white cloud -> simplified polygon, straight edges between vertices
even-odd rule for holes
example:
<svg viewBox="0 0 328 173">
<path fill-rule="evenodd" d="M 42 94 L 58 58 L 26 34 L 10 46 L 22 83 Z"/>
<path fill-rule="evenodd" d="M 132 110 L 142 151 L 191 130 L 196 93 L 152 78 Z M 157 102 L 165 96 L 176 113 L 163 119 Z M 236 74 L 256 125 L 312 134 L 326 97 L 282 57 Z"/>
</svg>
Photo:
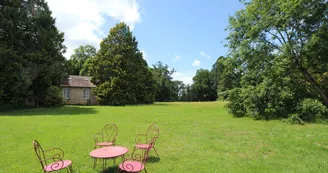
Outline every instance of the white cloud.
<svg viewBox="0 0 328 173">
<path fill-rule="evenodd" d="M 211 59 L 211 56 L 207 55 L 205 52 L 201 51 L 200 54 L 200 56 L 202 56 L 206 58 Z"/>
<path fill-rule="evenodd" d="M 67 51 L 65 55 L 66 59 L 70 56 L 74 49 L 81 45 L 90 44 L 98 48 L 100 43 L 101 39 L 107 35 L 101 29 L 105 22 L 105 17 L 109 16 L 110 17 L 120 22 L 124 22 L 130 26 L 130 30 L 134 28 L 136 23 L 139 23 L 141 20 L 141 16 L 139 6 L 135 0 L 47 0 L 49 6 L 52 12 L 52 16 L 56 18 L 56 25 L 59 29 L 61 31 L 65 33 L 65 41 L 64 43 L 67 47 Z"/>
<path fill-rule="evenodd" d="M 171 60 L 176 61 L 180 60 L 181 57 L 180 56 L 176 56 Z"/>
<path fill-rule="evenodd" d="M 198 60 L 194 60 L 192 64 L 192 66 L 197 67 L 195 66 L 200 66 L 201 62 Z"/>
<path fill-rule="evenodd" d="M 146 60 L 147 56 L 146 52 L 143 50 L 139 51 L 142 53 L 143 56 L 144 57 L 142 58 Z"/>
<path fill-rule="evenodd" d="M 195 72 L 187 72 L 187 75 L 186 73 L 176 72 L 172 74 L 173 79 L 176 80 L 183 81 L 184 84 L 192 84 L 193 82 L 192 78 L 193 78 Z"/>
</svg>

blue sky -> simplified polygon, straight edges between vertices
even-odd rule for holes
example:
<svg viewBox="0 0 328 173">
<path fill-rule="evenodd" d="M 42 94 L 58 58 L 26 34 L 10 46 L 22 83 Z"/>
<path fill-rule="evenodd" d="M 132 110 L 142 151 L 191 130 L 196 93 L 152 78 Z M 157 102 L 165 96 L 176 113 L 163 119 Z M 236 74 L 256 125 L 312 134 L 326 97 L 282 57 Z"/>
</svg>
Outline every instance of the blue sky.
<svg viewBox="0 0 328 173">
<path fill-rule="evenodd" d="M 53 11 L 53 15 L 56 19 L 56 24 L 59 29 L 65 33 L 65 44 L 68 48 L 65 56 L 68 58 L 79 45 L 91 44 L 99 49 L 99 41 L 108 34 L 110 28 L 119 22 L 126 22 L 130 27 L 139 44 L 139 48 L 144 54 L 149 67 L 159 61 L 169 65 L 170 68 L 175 68 L 177 72 L 173 75 L 174 79 L 181 80 L 188 84 L 192 83 L 192 78 L 195 74 L 196 70 L 200 68 L 211 69 L 211 67 L 218 57 L 227 54 L 228 49 L 224 47 L 225 38 L 229 33 L 223 30 L 228 26 L 228 17 L 232 15 L 238 10 L 242 9 L 243 5 L 237 0 L 214 0 L 210 1 L 188 0 L 166 0 L 164 1 L 146 0 L 72 0 L 68 1 L 64 0 L 48 0 L 49 7 Z"/>
</svg>

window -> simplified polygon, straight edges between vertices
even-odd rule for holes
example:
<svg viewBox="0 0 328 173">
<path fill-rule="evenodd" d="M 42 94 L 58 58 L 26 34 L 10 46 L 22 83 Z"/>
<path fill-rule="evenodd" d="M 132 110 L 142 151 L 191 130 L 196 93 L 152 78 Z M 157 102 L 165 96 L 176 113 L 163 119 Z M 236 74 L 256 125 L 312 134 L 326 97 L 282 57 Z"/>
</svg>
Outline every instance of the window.
<svg viewBox="0 0 328 173">
<path fill-rule="evenodd" d="M 70 88 L 63 88 L 62 92 L 63 98 L 67 100 L 68 99 L 70 98 Z"/>
<path fill-rule="evenodd" d="M 90 88 L 85 88 L 83 91 L 83 99 L 90 99 Z"/>
</svg>

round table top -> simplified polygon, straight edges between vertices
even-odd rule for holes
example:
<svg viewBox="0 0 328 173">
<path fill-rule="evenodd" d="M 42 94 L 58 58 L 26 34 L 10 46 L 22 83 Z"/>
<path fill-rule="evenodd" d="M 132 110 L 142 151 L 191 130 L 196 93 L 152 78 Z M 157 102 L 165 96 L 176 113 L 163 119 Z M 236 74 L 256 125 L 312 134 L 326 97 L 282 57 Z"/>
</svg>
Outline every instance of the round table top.
<svg viewBox="0 0 328 173">
<path fill-rule="evenodd" d="M 90 156 L 96 158 L 113 158 L 124 155 L 125 154 L 128 152 L 128 148 L 120 146 L 112 146 L 108 147 L 105 147 L 96 149 L 90 152 Z"/>
</svg>

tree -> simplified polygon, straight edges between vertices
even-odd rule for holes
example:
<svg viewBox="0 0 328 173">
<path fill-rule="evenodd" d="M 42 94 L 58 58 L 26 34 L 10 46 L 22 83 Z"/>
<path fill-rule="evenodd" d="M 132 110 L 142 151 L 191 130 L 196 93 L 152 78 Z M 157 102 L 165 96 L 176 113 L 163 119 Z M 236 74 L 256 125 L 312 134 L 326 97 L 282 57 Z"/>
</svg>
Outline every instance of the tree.
<svg viewBox="0 0 328 173">
<path fill-rule="evenodd" d="M 32 18 L 32 26 L 33 30 L 31 34 L 32 42 L 31 49 L 34 52 L 27 55 L 29 60 L 30 60 L 29 67 L 31 71 L 32 84 L 30 88 L 33 92 L 33 99 L 36 101 L 37 105 L 40 104 L 44 105 L 45 99 L 47 95 L 47 89 L 52 86 L 60 86 L 61 82 L 61 78 L 65 72 L 57 69 L 64 69 L 64 65 L 65 59 L 63 55 L 66 48 L 63 44 L 64 40 L 64 34 L 57 29 L 55 25 L 55 19 L 51 16 L 51 12 L 47 4 L 44 0 L 31 0 L 30 3 Z"/>
<path fill-rule="evenodd" d="M 52 86 L 59 86 L 63 72 L 63 67 L 65 60 L 63 54 L 65 51 L 65 46 L 63 45 L 64 37 L 63 33 L 59 32 L 55 25 L 55 19 L 51 17 L 51 12 L 47 4 L 44 0 L 30 0 L 24 1 L 14 0 L 12 1 L 7 1 L 0 8 L 1 21 L 0 38 L 1 75 L 0 79 L 2 85 L 0 90 L 2 94 L 0 104 L 23 105 L 29 100 L 38 105 L 44 105 L 47 94 L 47 89 Z"/>
<path fill-rule="evenodd" d="M 138 48 L 138 44 L 136 39 L 132 34 L 128 26 L 124 23 L 120 23 L 111 29 L 107 37 L 101 42 L 99 51 L 97 53 L 94 59 L 93 65 L 91 70 L 92 82 L 98 86 L 95 90 L 100 104 L 111 105 L 116 105 L 152 103 L 154 102 L 155 92 L 155 83 L 151 71 Z"/>
<path fill-rule="evenodd" d="M 90 45 L 86 45 L 84 46 L 80 46 L 76 49 L 74 50 L 74 54 L 72 55 L 68 61 L 68 66 L 69 74 L 72 75 L 89 75 L 89 71 L 90 65 L 94 56 L 96 55 L 96 48 Z"/>
<path fill-rule="evenodd" d="M 268 63 L 276 61 L 280 61 L 283 67 L 292 69 L 290 72 L 305 83 L 311 90 L 316 92 L 327 107 L 328 104 L 327 88 L 319 82 L 328 70 L 328 60 L 327 56 L 328 48 L 328 18 L 328 2 L 325 0 L 301 0 L 297 1 L 287 0 L 255 0 L 245 3 L 247 5 L 245 10 L 238 11 L 235 16 L 229 18 L 230 26 L 229 25 L 230 34 L 228 38 L 232 54 L 237 55 L 248 63 L 252 63 L 252 61 L 257 61 L 250 56 L 253 51 L 268 51 L 269 54 L 274 54 L 273 59 L 266 61 Z"/>
<path fill-rule="evenodd" d="M 248 116 L 258 119 L 274 119 L 287 118 L 292 121 L 295 120 L 314 121 L 318 118 L 328 118 L 327 113 L 323 107 L 322 103 L 317 101 L 319 99 L 325 104 L 325 95 L 328 89 L 323 85 L 326 81 L 326 74 L 328 65 L 327 58 L 323 58 L 328 46 L 326 36 L 322 31 L 327 25 L 327 1 L 284 1 L 280 0 L 274 1 L 269 0 L 265 1 L 254 0 L 246 4 L 246 10 L 241 10 L 237 12 L 235 16 L 230 18 L 230 34 L 228 38 L 231 52 L 230 56 L 237 60 L 241 76 L 240 84 L 240 88 L 229 90 L 228 98 L 229 102 L 227 106 L 230 112 L 235 116 Z"/>
<path fill-rule="evenodd" d="M 240 86 L 240 81 L 242 74 L 241 75 L 241 70 L 239 69 L 241 66 L 240 62 L 237 59 L 233 58 L 220 56 L 217 60 L 213 66 L 211 72 L 213 75 L 214 84 L 217 89 L 217 91 L 219 98 L 224 99 L 225 99 L 227 95 L 226 92 L 227 91 Z"/>
<path fill-rule="evenodd" d="M 216 84 L 215 84 L 213 79 L 213 75 L 209 70 L 205 69 L 201 69 L 197 70 L 196 74 L 193 78 L 194 83 L 192 84 L 191 88 L 194 98 L 193 100 L 198 101 L 213 101 L 217 99 Z"/>
<path fill-rule="evenodd" d="M 179 86 L 180 86 L 182 82 L 180 81 L 173 81 L 172 79 L 172 75 L 175 71 L 174 69 L 170 70 L 169 71 L 169 66 L 165 64 L 165 65 L 160 61 L 153 65 L 152 72 L 154 79 L 156 82 L 156 89 L 155 100 L 158 101 L 162 102 L 175 101 L 178 99 L 179 93 Z"/>
<path fill-rule="evenodd" d="M 0 25 L 0 91 L 0 105 L 21 105 L 25 103 L 26 98 L 32 94 L 29 90 L 29 86 L 31 85 L 31 81 L 29 77 L 29 73 L 26 69 L 28 61 L 24 56 L 28 50 L 30 38 L 28 37 L 31 23 L 30 19 L 28 18 L 26 10 L 23 13 L 21 9 L 25 9 L 27 7 L 27 2 L 22 2 L 17 0 L 15 1 L 6 1 L 0 8 L 0 16 L 1 20 Z M 20 28 L 26 28 L 26 31 L 24 31 Z"/>
<path fill-rule="evenodd" d="M 191 89 L 191 85 L 189 84 L 186 85 L 182 83 L 180 86 L 180 94 L 179 101 L 185 101 L 190 102 L 188 101 L 193 101 L 193 97 L 194 97 Z"/>
</svg>

